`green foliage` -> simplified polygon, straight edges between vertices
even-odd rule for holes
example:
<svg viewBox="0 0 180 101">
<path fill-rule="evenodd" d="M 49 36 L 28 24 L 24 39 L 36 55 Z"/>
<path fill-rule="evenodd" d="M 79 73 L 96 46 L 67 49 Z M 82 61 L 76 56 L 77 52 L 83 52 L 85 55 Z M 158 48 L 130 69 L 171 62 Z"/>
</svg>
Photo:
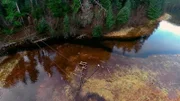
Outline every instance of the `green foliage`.
<svg viewBox="0 0 180 101">
<path fill-rule="evenodd" d="M 148 5 L 150 0 L 139 0 L 139 4 L 143 4 Z"/>
<path fill-rule="evenodd" d="M 32 13 L 32 16 L 37 19 L 39 19 L 43 17 L 44 13 L 42 8 L 40 7 L 35 7 Z"/>
<path fill-rule="evenodd" d="M 128 0 L 127 1 L 124 7 L 118 12 L 117 17 L 117 24 L 119 24 L 119 25 L 127 23 L 129 19 L 131 12 L 131 2 Z"/>
<path fill-rule="evenodd" d="M 122 4 L 121 0 L 115 0 L 115 5 L 118 11 L 122 8 L 123 5 Z"/>
<path fill-rule="evenodd" d="M 67 14 L 70 10 L 70 9 L 69 5 L 65 2 L 64 2 L 61 0 L 49 0 L 48 4 L 48 8 L 51 10 L 52 14 L 56 17 L 62 17 L 66 15 L 64 14 Z"/>
<path fill-rule="evenodd" d="M 5 34 L 10 35 L 14 33 L 14 29 L 13 28 L 9 29 L 10 28 L 5 28 L 1 31 Z"/>
<path fill-rule="evenodd" d="M 106 18 L 106 27 L 109 29 L 111 29 L 115 23 L 114 17 L 113 16 L 113 12 L 111 7 L 109 7 Z"/>
<path fill-rule="evenodd" d="M 78 0 L 73 0 L 73 3 L 72 8 L 74 16 L 76 13 L 77 15 L 78 10 L 79 12 L 80 6 L 81 8 L 80 1 Z"/>
<path fill-rule="evenodd" d="M 147 6 L 149 2 L 149 0 L 130 0 L 131 4 L 131 8 L 134 9 L 136 9 L 139 5 L 143 4 L 141 5 L 146 5 Z"/>
<path fill-rule="evenodd" d="M 132 5 L 130 0 L 127 0 L 125 4 L 125 8 L 126 6 L 130 11 L 132 7 L 131 8 Z"/>
<path fill-rule="evenodd" d="M 70 31 L 70 23 L 68 15 L 66 14 L 63 21 L 63 30 L 64 36 L 66 39 L 69 35 Z"/>
<path fill-rule="evenodd" d="M 140 2 L 139 0 L 130 0 L 131 4 L 131 6 L 133 9 L 137 8 Z"/>
<path fill-rule="evenodd" d="M 12 33 L 18 29 L 16 28 L 18 28 L 26 24 L 27 25 L 28 20 L 27 22 L 28 17 L 27 15 L 33 16 L 29 19 L 34 21 L 32 22 L 36 22 L 36 28 L 39 34 L 40 33 L 44 33 L 47 31 L 52 32 L 50 33 L 55 33 L 55 31 L 52 27 L 50 30 L 49 26 L 43 17 L 45 16 L 45 14 L 50 12 L 55 17 L 62 18 L 64 17 L 63 25 L 63 29 L 64 35 L 65 37 L 69 36 L 70 30 L 70 19 L 68 15 L 72 15 L 71 19 L 71 23 L 76 26 L 80 23 L 80 21 L 76 19 L 76 16 L 79 11 L 81 7 L 81 1 L 84 1 L 82 0 L 1 0 L 0 5 L 1 3 L 0 14 L 1 17 L 0 20 L 7 23 L 0 24 L 2 28 L 6 28 L 3 32 L 6 33 Z M 117 24 L 122 25 L 128 22 L 131 12 L 131 10 L 135 10 L 140 5 L 145 5 L 145 7 L 148 7 L 147 14 L 148 18 L 152 19 L 156 19 L 157 18 L 162 14 L 163 8 L 163 4 L 164 0 L 98 0 L 101 5 L 105 8 L 107 12 L 106 13 L 105 25 L 107 29 L 112 29 L 114 24 L 115 24 L 115 19 Z M 102 27 L 100 26 L 94 26 L 93 33 L 93 37 L 97 37 L 101 36 L 102 32 Z M 97 4 L 93 1 L 95 0 L 90 0 L 93 5 Z M 11 30 L 7 29 L 8 28 L 12 28 Z M 98 14 L 94 14 L 96 18 L 96 16 Z M 118 15 L 113 15 L 116 13 Z M 5 27 L 1 25 L 6 25 Z"/>
<path fill-rule="evenodd" d="M 16 2 L 13 0 L 6 0 L 8 1 L 5 0 L 3 1 L 2 2 L 5 8 L 6 12 L 6 13 L 5 17 L 7 21 L 11 23 L 14 27 L 18 27 L 22 25 L 21 21 L 20 23 L 20 18 L 24 16 L 26 14 L 22 13 L 19 13 L 17 10 L 16 6 Z"/>
<path fill-rule="evenodd" d="M 11 35 L 14 31 L 15 30 L 23 25 L 23 17 L 24 17 L 26 13 L 24 12 L 22 12 L 18 11 L 18 7 L 21 7 L 19 6 L 18 5 L 18 1 L 20 0 L 3 0 L 1 1 L 3 8 L 4 6 L 5 11 L 2 12 L 4 12 L 3 15 L 4 19 L 5 17 L 5 22 L 9 24 L 7 25 L 10 25 L 13 29 L 10 30 L 6 28 L 5 29 L 3 32 L 6 33 L 11 33 Z"/>
<path fill-rule="evenodd" d="M 11 22 L 14 27 L 18 27 L 22 26 L 22 23 L 20 22 L 20 18 L 24 16 L 25 14 L 20 13 L 16 11 L 13 13 L 14 12 L 9 12 L 7 16 L 6 15 L 6 20 L 10 22 Z"/>
<path fill-rule="evenodd" d="M 98 37 L 102 36 L 102 27 L 98 25 L 93 28 L 92 36 L 94 37 Z"/>
<path fill-rule="evenodd" d="M 112 6 L 112 5 L 110 0 L 100 0 L 101 5 L 107 10 L 110 9 L 108 8 Z"/>
<path fill-rule="evenodd" d="M 31 4 L 30 0 L 18 0 L 19 2 L 18 3 L 20 7 L 20 9 L 22 13 L 27 13 L 25 14 L 30 13 L 31 13 L 31 5 L 29 4 Z M 20 2 L 23 1 L 25 2 Z"/>
<path fill-rule="evenodd" d="M 153 20 L 158 18 L 162 13 L 163 9 L 163 6 L 164 0 L 150 0 L 149 2 L 149 6 L 147 12 L 147 14 L 148 18 Z"/>
<path fill-rule="evenodd" d="M 22 26 L 22 23 L 18 21 L 14 21 L 13 24 L 13 26 L 18 27 Z"/>
<path fill-rule="evenodd" d="M 36 26 L 36 29 L 39 34 L 42 34 L 47 32 L 48 30 L 49 32 L 49 26 L 44 18 L 42 18 Z"/>
</svg>

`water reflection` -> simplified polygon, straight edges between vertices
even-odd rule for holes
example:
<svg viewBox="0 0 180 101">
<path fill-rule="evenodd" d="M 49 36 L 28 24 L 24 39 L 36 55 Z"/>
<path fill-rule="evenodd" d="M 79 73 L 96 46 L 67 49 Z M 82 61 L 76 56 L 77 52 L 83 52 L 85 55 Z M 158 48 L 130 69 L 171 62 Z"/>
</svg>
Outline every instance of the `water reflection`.
<svg viewBox="0 0 180 101">
<path fill-rule="evenodd" d="M 119 53 L 123 52 L 125 56 L 136 57 L 146 57 L 155 54 L 176 54 L 180 53 L 180 42 L 179 44 L 180 36 L 180 27 L 171 23 L 166 21 L 162 21 L 159 25 L 159 26 L 153 33 L 146 41 L 142 40 L 140 40 L 136 43 L 138 44 L 133 44 L 130 49 L 126 48 L 128 49 L 124 52 L 124 50 L 121 46 L 120 48 L 115 45 L 114 50 L 113 48 L 114 53 Z"/>
<path fill-rule="evenodd" d="M 179 34 L 180 36 L 180 26 L 173 24 L 167 21 L 163 21 L 159 24 L 159 28 L 158 29 L 162 31 L 164 32 L 162 33 L 171 33 L 173 36 L 174 34 L 178 36 Z"/>
<path fill-rule="evenodd" d="M 39 70 L 35 67 L 38 67 L 38 65 L 42 65 L 43 68 L 46 73 L 49 77 L 52 77 L 53 73 L 52 69 L 55 68 L 62 75 L 63 79 L 67 81 L 71 80 L 70 76 L 72 72 L 74 72 L 76 68 L 79 64 L 82 61 L 87 62 L 89 66 L 97 66 L 97 64 L 99 64 L 107 62 L 111 58 L 111 54 L 122 55 L 133 57 L 145 57 L 154 54 L 175 54 L 180 53 L 180 46 L 179 39 L 180 41 L 179 27 L 171 24 L 171 23 L 164 21 L 162 21 L 159 25 L 159 26 L 150 37 L 148 37 L 133 41 L 114 41 L 92 42 L 85 42 L 79 45 L 79 42 L 71 44 L 55 45 L 53 47 L 56 51 L 53 50 L 47 47 L 42 49 L 38 51 L 34 51 L 28 52 L 27 53 L 19 62 L 8 76 L 5 81 L 6 82 L 4 86 L 8 88 L 12 86 L 16 83 L 20 81 L 21 81 L 26 84 L 27 84 L 27 79 L 30 79 L 31 82 L 34 83 L 38 80 Z M 172 30 L 172 28 L 176 29 L 177 30 Z M 63 56 L 62 56 L 58 54 L 63 54 Z"/>
<path fill-rule="evenodd" d="M 25 58 L 21 58 L 21 60 L 19 62 L 14 68 L 11 72 L 7 77 L 5 81 L 5 83 L 4 87 L 8 88 L 21 81 L 25 84 L 27 84 L 27 78 L 29 78 L 32 83 L 35 83 L 37 80 L 38 75 L 39 71 L 36 68 L 36 62 L 35 62 L 33 54 L 28 53 L 25 57 L 28 58 L 30 58 L 29 62 L 27 63 L 28 62 L 23 59 Z"/>
<path fill-rule="evenodd" d="M 165 58 L 152 58 L 145 60 L 141 58 L 134 59 L 130 57 L 145 57 L 156 54 L 171 54 L 180 53 L 180 45 L 179 41 L 180 39 L 179 32 L 175 30 L 171 30 L 171 25 L 178 30 L 179 27 L 163 21 L 150 37 L 143 38 L 138 40 L 130 41 L 105 41 L 101 42 L 97 41 L 88 41 L 80 42 L 66 43 L 59 45 L 55 45 L 51 46 L 54 50 L 48 47 L 45 47 L 38 50 L 29 51 L 17 53 L 17 54 L 5 60 L 2 65 L 9 62 L 11 59 L 15 60 L 20 58 L 19 62 L 13 66 L 11 71 L 6 71 L 7 77 L 5 75 L 4 85 L 0 89 L 0 93 L 3 92 L 2 97 L 2 101 L 20 101 L 18 100 L 28 101 L 24 99 L 29 99 L 29 101 L 73 101 L 66 98 L 70 91 L 72 95 L 67 97 L 73 98 L 77 101 L 85 101 L 97 99 L 104 101 L 106 100 L 96 92 L 88 92 L 85 94 L 80 91 L 84 88 L 84 84 L 88 84 L 86 80 L 92 78 L 92 83 L 95 77 L 104 82 L 103 87 L 108 86 L 104 84 L 115 85 L 119 82 L 114 82 L 108 79 L 112 73 L 114 76 L 114 72 L 120 71 L 120 77 L 114 77 L 119 79 L 117 80 L 123 80 L 133 85 L 132 80 L 128 81 L 122 76 L 127 74 L 123 70 L 128 68 L 141 67 L 145 69 L 149 69 L 160 72 L 167 73 L 171 73 L 179 70 L 177 67 L 179 63 L 175 63 L 167 62 L 174 59 L 170 59 L 162 60 Z M 142 79 L 138 79 L 144 85 L 144 76 L 145 75 L 140 75 Z M 174 67 L 171 72 L 165 70 L 169 67 Z M 83 62 L 86 63 L 86 67 L 79 64 Z M 141 74 L 141 70 L 139 71 L 135 70 L 135 74 L 140 73 Z M 130 71 L 128 70 L 126 71 L 130 72 L 127 78 L 132 76 Z M 8 68 L 1 68 L 1 71 L 5 70 Z M 173 82 L 179 81 L 178 77 Z M 1 73 L 0 76 L 1 77 L 5 74 Z M 162 78 L 164 78 L 164 74 L 161 74 Z M 118 70 L 114 67 L 121 68 Z M 91 87 L 91 84 L 86 86 Z M 13 93 L 8 93 L 9 90 Z M 21 96 L 25 93 L 26 96 Z M 134 77 L 137 82 L 136 75 L 135 77 Z M 166 66 L 166 69 L 162 68 Z M 146 91 L 143 87 L 143 91 Z M 18 96 L 20 98 L 14 98 Z M 170 80 L 165 79 L 169 82 Z M 119 81 L 121 83 L 123 84 L 123 82 Z M 167 82 L 162 82 L 165 84 Z M 147 75 L 146 73 L 143 74 Z M 115 90 L 114 88 L 111 89 Z M 103 90 L 107 91 L 106 89 Z M 119 94 L 118 92 L 115 93 Z M 121 88 L 118 89 L 121 90 Z M 136 91 L 136 89 L 133 90 Z"/>
</svg>

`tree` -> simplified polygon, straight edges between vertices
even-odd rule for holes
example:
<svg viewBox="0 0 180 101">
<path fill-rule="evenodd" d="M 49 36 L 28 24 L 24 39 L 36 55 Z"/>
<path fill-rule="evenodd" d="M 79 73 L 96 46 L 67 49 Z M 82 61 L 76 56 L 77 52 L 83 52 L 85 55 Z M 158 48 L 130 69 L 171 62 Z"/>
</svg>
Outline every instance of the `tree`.
<svg viewBox="0 0 180 101">
<path fill-rule="evenodd" d="M 42 18 L 36 26 L 36 29 L 39 34 L 47 33 L 48 30 L 49 32 L 49 26 L 44 18 Z"/>
<path fill-rule="evenodd" d="M 98 37 L 102 36 L 102 27 L 98 25 L 97 25 L 93 28 L 92 35 L 94 37 Z"/>
<path fill-rule="evenodd" d="M 66 14 L 63 21 L 63 30 L 64 36 L 66 39 L 69 35 L 70 31 L 70 25 L 69 16 Z"/>
<path fill-rule="evenodd" d="M 72 11 L 73 9 L 73 14 L 76 14 L 79 10 L 81 6 L 80 0 L 73 0 Z"/>
<path fill-rule="evenodd" d="M 134 9 L 138 7 L 140 1 L 138 0 L 130 0 L 131 4 L 131 7 Z"/>
<path fill-rule="evenodd" d="M 49 0 L 48 5 L 48 7 L 54 16 L 55 17 L 62 17 L 66 15 L 64 14 L 67 14 L 70 10 L 70 9 L 69 5 L 65 2 L 64 2 L 61 0 Z"/>
<path fill-rule="evenodd" d="M 122 8 L 122 2 L 119 0 L 115 0 L 115 5 L 118 11 Z"/>
<path fill-rule="evenodd" d="M 107 10 L 106 23 L 106 27 L 109 29 L 111 29 L 115 23 L 113 15 L 112 7 L 109 7 L 108 12 Z"/>
<path fill-rule="evenodd" d="M 119 24 L 119 25 L 127 23 L 129 19 L 131 12 L 131 2 L 128 0 L 127 1 L 124 7 L 118 12 L 117 17 L 117 24 Z"/>
<path fill-rule="evenodd" d="M 11 26 L 14 27 L 18 27 L 22 25 L 23 23 L 23 17 L 25 14 L 20 11 L 19 6 L 17 2 L 19 1 L 16 0 L 2 0 L 2 3 L 4 6 L 6 13 L 5 19 L 9 22 L 10 22 Z"/>
<path fill-rule="evenodd" d="M 110 0 L 100 0 L 101 5 L 107 10 L 110 9 L 108 8 L 112 6 L 110 5 L 112 5 Z"/>
<path fill-rule="evenodd" d="M 32 16 L 37 19 L 38 19 L 38 20 L 42 18 L 44 14 L 43 9 L 40 7 L 36 6 L 36 8 L 35 6 L 32 12 Z"/>
<path fill-rule="evenodd" d="M 149 0 L 149 4 L 148 8 L 147 13 L 148 18 L 153 20 L 158 18 L 162 13 L 163 9 L 163 6 L 164 0 Z"/>
</svg>

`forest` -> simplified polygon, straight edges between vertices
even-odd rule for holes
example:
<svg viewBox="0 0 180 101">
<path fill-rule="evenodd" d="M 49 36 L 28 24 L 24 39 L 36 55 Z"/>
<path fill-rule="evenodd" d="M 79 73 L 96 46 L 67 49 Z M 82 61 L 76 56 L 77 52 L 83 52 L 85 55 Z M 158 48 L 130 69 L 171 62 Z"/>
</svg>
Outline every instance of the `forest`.
<svg viewBox="0 0 180 101">
<path fill-rule="evenodd" d="M 162 15 L 164 7 L 164 0 L 0 0 L 0 34 L 10 35 L 16 33 L 25 28 L 32 27 L 37 34 L 42 35 L 58 35 L 62 36 L 66 38 L 78 35 L 84 33 L 90 34 L 94 37 L 99 37 L 103 34 L 110 31 L 114 30 L 118 28 L 122 28 L 125 26 L 137 26 L 142 25 L 146 23 L 150 20 L 155 20 Z"/>
</svg>

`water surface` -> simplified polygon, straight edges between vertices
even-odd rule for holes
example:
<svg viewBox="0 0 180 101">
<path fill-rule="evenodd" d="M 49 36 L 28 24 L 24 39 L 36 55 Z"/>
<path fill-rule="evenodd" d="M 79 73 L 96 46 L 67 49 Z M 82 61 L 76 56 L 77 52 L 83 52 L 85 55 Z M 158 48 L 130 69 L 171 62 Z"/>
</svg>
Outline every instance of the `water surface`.
<svg viewBox="0 0 180 101">
<path fill-rule="evenodd" d="M 151 36 L 137 40 L 131 41 L 106 41 L 100 42 L 96 41 L 92 42 L 87 41 L 70 43 L 56 44 L 51 46 L 43 47 L 37 44 L 40 49 L 36 50 L 21 52 L 7 57 L 0 65 L 0 101 L 121 101 L 122 99 L 126 101 L 143 101 L 147 100 L 154 101 L 178 101 L 180 88 L 180 79 L 179 75 L 180 71 L 180 27 L 167 21 L 162 21 L 157 29 L 155 29 Z"/>
</svg>

